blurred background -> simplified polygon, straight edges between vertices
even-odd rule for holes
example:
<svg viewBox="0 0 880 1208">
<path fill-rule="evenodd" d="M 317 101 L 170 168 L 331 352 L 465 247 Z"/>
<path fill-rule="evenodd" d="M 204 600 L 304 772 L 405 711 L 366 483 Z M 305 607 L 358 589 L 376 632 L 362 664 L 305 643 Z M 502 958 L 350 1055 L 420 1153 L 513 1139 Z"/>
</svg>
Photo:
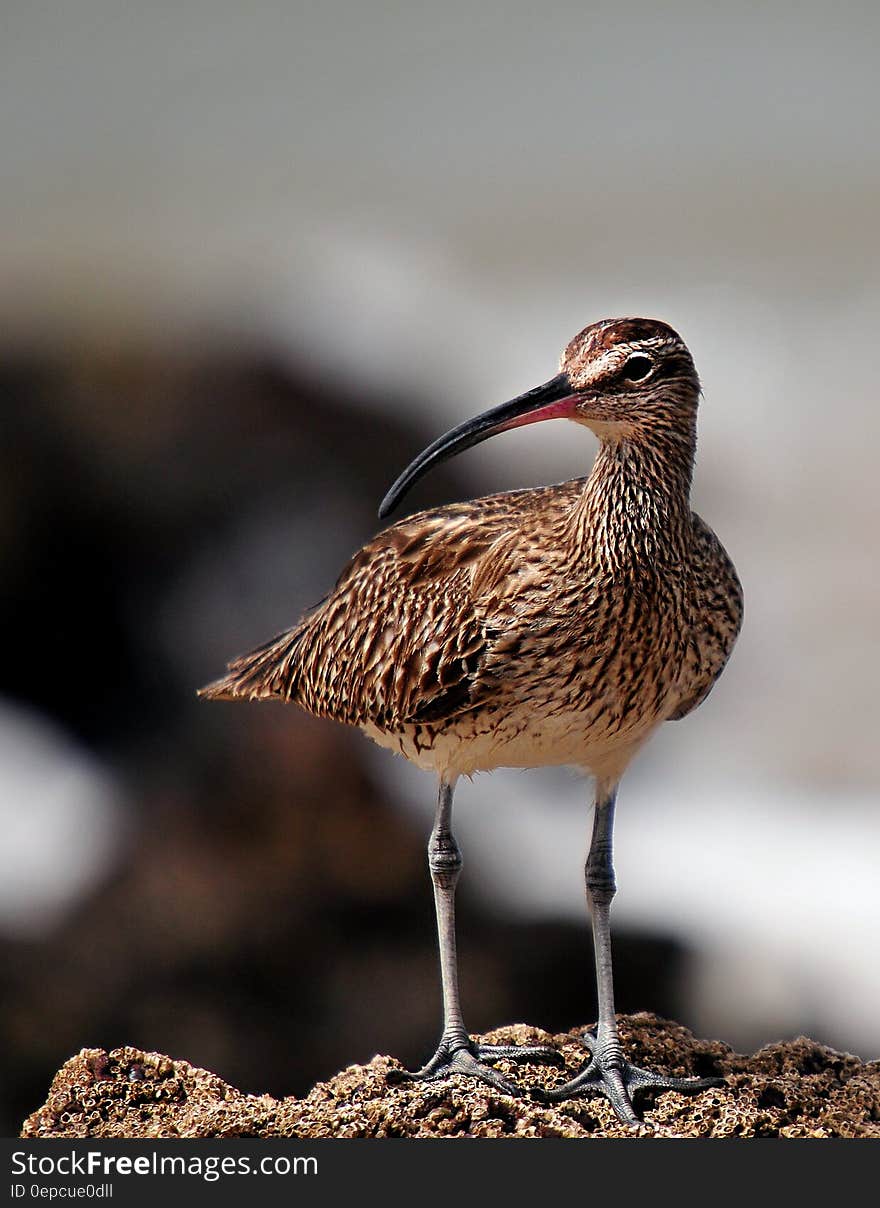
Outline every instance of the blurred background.
<svg viewBox="0 0 880 1208">
<path fill-rule="evenodd" d="M 308 3 L 82 0 L 75 5 L 5 0 L 0 9 L 0 552 L 3 578 L 0 695 L 0 1123 L 8 1134 L 41 1102 L 56 1066 L 83 1046 L 139 1045 L 208 1067 L 248 1092 L 293 1093 L 381 1050 L 415 1064 L 432 1053 L 441 1025 L 431 896 L 424 851 L 436 792 L 431 780 L 353 733 L 285 706 L 200 703 L 194 693 L 235 655 L 290 625 L 329 588 L 346 558 L 377 530 L 377 501 L 410 457 L 449 425 L 552 377 L 561 348 L 587 322 L 621 313 L 660 316 L 683 333 L 705 384 L 693 504 L 721 534 L 746 586 L 746 626 L 727 672 L 699 712 L 660 733 L 626 777 L 618 810 L 615 933 L 619 1010 L 654 1009 L 743 1049 L 802 1033 L 869 1058 L 880 1052 L 878 639 L 877 328 L 880 316 L 878 8 L 873 4 L 523 3 Z M 519 1019 L 554 1029 L 589 1023 L 596 1013 L 581 866 L 587 847 L 589 784 L 569 770 L 496 773 L 459 786 L 455 829 L 465 855 L 459 918 L 465 1018 L 472 1031 Z M 585 474 L 595 451 L 589 433 L 554 423 L 503 436 L 425 480 L 408 507 Z"/>
</svg>

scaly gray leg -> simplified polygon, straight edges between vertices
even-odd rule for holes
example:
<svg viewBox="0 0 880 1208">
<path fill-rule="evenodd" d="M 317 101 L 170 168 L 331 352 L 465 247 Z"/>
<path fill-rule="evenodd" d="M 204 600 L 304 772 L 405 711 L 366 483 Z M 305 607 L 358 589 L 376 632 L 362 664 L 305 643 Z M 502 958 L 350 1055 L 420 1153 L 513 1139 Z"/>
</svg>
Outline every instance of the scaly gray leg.
<svg viewBox="0 0 880 1208">
<path fill-rule="evenodd" d="M 675 1090 L 683 1093 L 699 1091 L 724 1081 L 717 1078 L 685 1078 L 656 1074 L 632 1065 L 624 1058 L 619 1038 L 614 1006 L 610 919 L 610 905 L 616 890 L 612 858 L 612 834 L 617 785 L 597 782 L 592 838 L 585 871 L 588 904 L 591 913 L 595 955 L 599 1015 L 595 1035 L 589 1032 L 582 1038 L 592 1057 L 585 1068 L 567 1083 L 539 1095 L 542 1099 L 556 1102 L 579 1096 L 606 1095 L 622 1121 L 634 1128 L 641 1124 L 633 1106 L 633 1094 L 641 1090 Z"/>
<path fill-rule="evenodd" d="M 515 1095 L 520 1093 L 516 1087 L 485 1062 L 497 1060 L 560 1062 L 561 1056 L 555 1049 L 538 1046 L 478 1045 L 470 1039 L 463 1023 L 458 982 L 454 904 L 455 889 L 462 865 L 462 857 L 451 830 L 451 821 L 454 781 L 441 780 L 435 822 L 428 846 L 428 860 L 434 889 L 441 968 L 444 1019 L 442 1035 L 435 1055 L 418 1072 L 396 1071 L 390 1077 L 393 1082 L 440 1079 L 451 1074 L 461 1074 L 478 1078 L 505 1093 Z"/>
</svg>

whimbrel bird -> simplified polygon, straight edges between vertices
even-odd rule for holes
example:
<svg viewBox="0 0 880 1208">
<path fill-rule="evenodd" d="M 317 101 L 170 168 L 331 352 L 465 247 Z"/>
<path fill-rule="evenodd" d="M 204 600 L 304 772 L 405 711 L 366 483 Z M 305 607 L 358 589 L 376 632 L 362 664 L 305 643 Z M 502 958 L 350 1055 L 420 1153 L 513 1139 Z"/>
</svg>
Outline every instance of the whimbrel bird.
<svg viewBox="0 0 880 1208">
<path fill-rule="evenodd" d="M 381 504 L 380 517 L 387 517 L 418 478 L 439 462 L 502 431 L 552 418 L 567 418 L 592 429 L 601 442 L 589 476 L 549 487 L 508 492 L 421 512 L 387 528 L 355 555 L 326 599 L 292 629 L 231 664 L 227 676 L 202 690 L 205 697 L 291 700 L 314 714 L 359 727 L 371 738 L 439 777 L 439 799 L 428 851 L 438 925 L 444 1023 L 436 1054 L 412 1079 L 469 1074 L 511 1094 L 517 1089 L 490 1064 L 501 1058 L 527 1061 L 553 1058 L 547 1049 L 513 1046 L 479 1046 L 468 1037 L 459 1001 L 453 900 L 462 860 L 452 832 L 453 791 L 458 777 L 503 766 L 577 765 L 595 777 L 594 819 L 585 871 L 594 942 L 599 1011 L 597 1027 L 583 1039 L 590 1057 L 576 1077 L 548 1092 L 551 1099 L 605 1093 L 622 1120 L 635 1127 L 634 1092 L 647 1089 L 697 1091 L 713 1080 L 675 1078 L 638 1068 L 624 1058 L 615 1019 L 609 909 L 615 890 L 611 837 L 617 788 L 628 763 L 662 722 L 684 717 L 705 699 L 728 659 L 742 620 L 742 592 L 735 568 L 711 529 L 689 507 L 700 383 L 687 347 L 670 326 L 655 320 L 623 318 L 588 325 L 566 348 L 559 373 L 548 382 L 453 429 L 430 445 L 402 474 Z"/>
</svg>

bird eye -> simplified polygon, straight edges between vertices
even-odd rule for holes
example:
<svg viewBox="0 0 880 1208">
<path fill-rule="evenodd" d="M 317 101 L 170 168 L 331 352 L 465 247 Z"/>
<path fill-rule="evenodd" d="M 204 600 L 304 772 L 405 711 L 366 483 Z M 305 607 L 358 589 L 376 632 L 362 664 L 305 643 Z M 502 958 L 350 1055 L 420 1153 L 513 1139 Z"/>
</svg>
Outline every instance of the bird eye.
<svg viewBox="0 0 880 1208">
<path fill-rule="evenodd" d="M 641 355 L 634 355 L 626 361 L 620 373 L 621 381 L 638 381 L 647 377 L 654 367 L 654 363 L 649 357 Z"/>
</svg>

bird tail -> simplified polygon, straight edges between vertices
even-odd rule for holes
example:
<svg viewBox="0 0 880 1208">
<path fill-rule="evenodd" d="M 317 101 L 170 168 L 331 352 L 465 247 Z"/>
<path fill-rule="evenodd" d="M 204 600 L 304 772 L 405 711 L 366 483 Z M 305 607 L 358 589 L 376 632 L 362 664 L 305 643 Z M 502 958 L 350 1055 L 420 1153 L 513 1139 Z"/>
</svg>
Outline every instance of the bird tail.
<svg viewBox="0 0 880 1208">
<path fill-rule="evenodd" d="M 295 699 L 297 692 L 298 651 L 303 635 L 303 627 L 284 632 L 263 645 L 231 662 L 226 675 L 198 690 L 199 697 L 211 700 L 226 700 Z"/>
</svg>

